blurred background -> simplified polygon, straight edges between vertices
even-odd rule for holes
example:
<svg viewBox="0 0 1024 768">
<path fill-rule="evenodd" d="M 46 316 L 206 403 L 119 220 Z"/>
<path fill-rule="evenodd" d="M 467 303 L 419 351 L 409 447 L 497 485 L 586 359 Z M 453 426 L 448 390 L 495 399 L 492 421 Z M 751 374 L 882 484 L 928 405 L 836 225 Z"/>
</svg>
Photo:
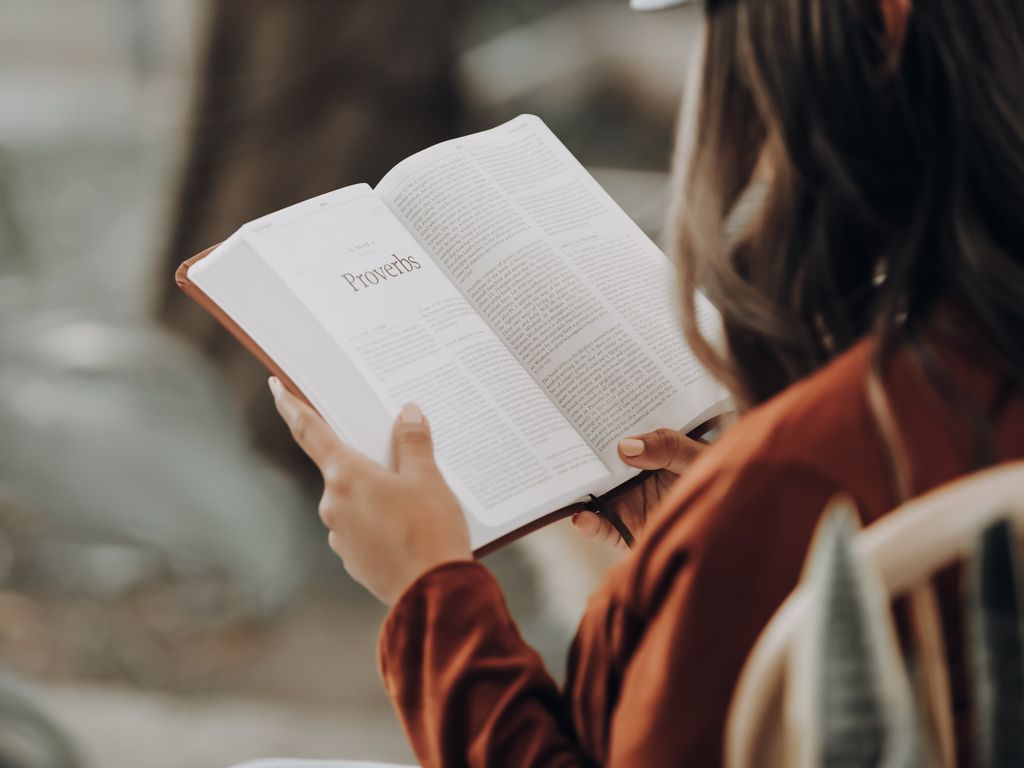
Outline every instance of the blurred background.
<svg viewBox="0 0 1024 768">
<path fill-rule="evenodd" d="M 376 675 L 375 643 L 384 609 L 352 582 L 328 550 L 316 516 L 319 483 L 283 431 L 266 390 L 266 372 L 172 284 L 176 264 L 249 220 L 305 198 L 359 181 L 374 183 L 400 159 L 437 141 L 497 124 L 524 111 L 540 115 L 637 221 L 655 238 L 661 228 L 674 124 L 700 9 L 636 15 L 617 0 L 0 0 L 0 383 L 0 764 L 14 768 L 52 766 L 216 768 L 259 756 L 413 759 Z M 555 526 L 489 557 L 526 636 L 560 676 L 575 621 L 611 556 Z"/>
</svg>

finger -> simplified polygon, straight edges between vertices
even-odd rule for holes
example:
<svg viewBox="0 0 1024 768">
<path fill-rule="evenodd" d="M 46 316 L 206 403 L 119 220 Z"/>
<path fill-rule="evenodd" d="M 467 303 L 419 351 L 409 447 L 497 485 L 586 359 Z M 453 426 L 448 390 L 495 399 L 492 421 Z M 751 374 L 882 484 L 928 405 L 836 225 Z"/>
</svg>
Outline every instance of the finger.
<svg viewBox="0 0 1024 768">
<path fill-rule="evenodd" d="M 601 531 L 603 522 L 595 513 L 588 511 L 584 511 L 573 515 L 572 522 L 576 529 L 584 536 L 590 538 L 597 536 Z"/>
<path fill-rule="evenodd" d="M 363 575 L 358 566 L 358 558 L 350 557 L 350 549 L 348 540 L 343 536 L 333 531 L 328 533 L 327 542 L 329 547 L 341 562 L 346 572 L 356 581 L 361 584 L 364 582 Z"/>
<path fill-rule="evenodd" d="M 336 520 L 336 503 L 332 495 L 329 491 L 325 491 L 318 506 L 318 515 L 323 525 L 330 530 L 334 528 Z"/>
<path fill-rule="evenodd" d="M 295 441 L 324 473 L 340 458 L 348 458 L 358 455 L 342 443 L 322 418 L 308 405 L 287 391 L 276 377 L 271 377 L 269 383 L 278 412 L 289 428 Z"/>
<path fill-rule="evenodd" d="M 648 470 L 666 469 L 677 474 L 681 473 L 707 446 L 689 438 L 676 430 L 666 429 L 659 429 L 653 432 L 634 437 L 627 438 L 619 442 L 618 453 L 621 460 L 631 466 Z"/>
<path fill-rule="evenodd" d="M 351 576 L 350 563 L 346 543 L 344 538 L 332 530 L 328 532 L 327 541 L 329 547 L 342 563 L 345 569 Z"/>
<path fill-rule="evenodd" d="M 328 537 L 327 539 L 329 548 L 340 558 L 344 559 L 343 542 L 342 538 L 332 530 L 328 532 Z"/>
<path fill-rule="evenodd" d="M 402 474 L 416 474 L 436 470 L 432 440 L 429 425 L 419 407 L 410 403 L 403 407 L 394 425 L 392 437 L 392 462 L 395 470 Z"/>
<path fill-rule="evenodd" d="M 572 516 L 572 522 L 577 531 L 587 538 L 595 539 L 608 543 L 619 549 L 627 549 L 626 545 L 620 534 L 608 521 L 591 511 L 582 511 Z"/>
</svg>

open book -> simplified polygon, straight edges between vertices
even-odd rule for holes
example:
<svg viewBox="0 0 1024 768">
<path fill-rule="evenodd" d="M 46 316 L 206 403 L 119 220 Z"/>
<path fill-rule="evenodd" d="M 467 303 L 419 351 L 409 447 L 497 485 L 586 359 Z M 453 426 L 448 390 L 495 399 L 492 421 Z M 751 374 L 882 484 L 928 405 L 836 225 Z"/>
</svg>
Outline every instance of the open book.
<svg viewBox="0 0 1024 768">
<path fill-rule="evenodd" d="M 246 224 L 221 244 L 186 261 L 177 272 L 178 283 L 247 345 L 291 390 L 305 397 L 340 437 L 379 462 L 387 463 L 392 423 L 404 402 L 419 403 L 431 425 L 439 467 L 462 503 L 477 553 L 574 509 L 573 503 L 608 492 L 639 474 L 617 458 L 618 439 L 667 425 L 689 430 L 725 410 L 726 395 L 697 362 L 681 338 L 673 300 L 674 276 L 669 262 L 538 118 L 522 116 L 496 128 L 429 148 L 400 163 L 374 188 L 359 183 L 297 204 Z M 710 305 L 700 304 L 701 318 L 712 333 L 719 320 Z"/>
</svg>

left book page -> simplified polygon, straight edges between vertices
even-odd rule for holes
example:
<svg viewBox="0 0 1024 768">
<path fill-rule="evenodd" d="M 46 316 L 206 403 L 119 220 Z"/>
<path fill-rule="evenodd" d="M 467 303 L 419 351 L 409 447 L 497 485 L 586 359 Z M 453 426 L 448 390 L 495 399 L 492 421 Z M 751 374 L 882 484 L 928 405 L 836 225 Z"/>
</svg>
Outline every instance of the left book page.
<svg viewBox="0 0 1024 768">
<path fill-rule="evenodd" d="M 379 462 L 387 463 L 391 425 L 403 402 L 417 401 L 430 418 L 439 465 L 464 506 L 475 550 L 578 499 L 609 471 L 434 262 L 367 185 L 357 185 L 308 200 L 246 224 L 214 252 L 189 268 L 188 278 L 222 308 L 282 368 L 341 437 Z"/>
</svg>

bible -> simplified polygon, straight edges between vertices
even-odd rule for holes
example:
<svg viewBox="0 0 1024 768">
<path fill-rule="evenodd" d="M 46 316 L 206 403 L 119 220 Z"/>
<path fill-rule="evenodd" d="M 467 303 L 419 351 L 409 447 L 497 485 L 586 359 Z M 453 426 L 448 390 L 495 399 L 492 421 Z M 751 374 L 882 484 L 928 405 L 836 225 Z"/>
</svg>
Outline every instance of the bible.
<svg viewBox="0 0 1024 768">
<path fill-rule="evenodd" d="M 177 284 L 215 316 L 291 390 L 311 403 L 341 439 L 383 464 L 388 462 L 391 426 L 404 402 L 417 402 L 430 422 L 438 465 L 462 504 L 477 555 L 571 512 L 634 480 L 640 472 L 621 463 L 615 446 L 620 438 L 665 426 L 691 430 L 727 409 L 725 392 L 699 364 L 683 340 L 673 300 L 674 275 L 669 261 L 538 118 L 525 114 L 493 129 L 431 147 L 399 163 L 373 188 L 361 183 L 315 197 L 245 224 L 223 242 L 185 261 L 176 273 Z M 699 323 L 713 337 L 719 323 L 714 309 L 699 296 Z"/>
</svg>

